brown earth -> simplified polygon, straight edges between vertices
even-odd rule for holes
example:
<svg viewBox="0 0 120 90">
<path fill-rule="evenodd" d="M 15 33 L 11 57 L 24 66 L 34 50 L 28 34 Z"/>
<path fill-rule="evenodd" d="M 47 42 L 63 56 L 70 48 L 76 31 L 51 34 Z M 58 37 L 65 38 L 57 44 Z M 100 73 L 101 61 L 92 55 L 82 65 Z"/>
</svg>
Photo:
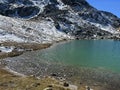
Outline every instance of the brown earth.
<svg viewBox="0 0 120 90">
<path fill-rule="evenodd" d="M 12 57 L 17 56 L 23 54 L 23 52 L 28 51 L 33 51 L 47 48 L 51 46 L 52 44 L 49 43 L 45 44 L 31 43 L 23 43 L 9 42 L 2 42 L 4 43 L 0 43 L 0 46 L 15 46 L 13 47 L 24 49 L 24 51 L 19 51 L 13 50 L 12 52 L 6 53 L 0 52 L 0 59 L 8 57 Z"/>
</svg>

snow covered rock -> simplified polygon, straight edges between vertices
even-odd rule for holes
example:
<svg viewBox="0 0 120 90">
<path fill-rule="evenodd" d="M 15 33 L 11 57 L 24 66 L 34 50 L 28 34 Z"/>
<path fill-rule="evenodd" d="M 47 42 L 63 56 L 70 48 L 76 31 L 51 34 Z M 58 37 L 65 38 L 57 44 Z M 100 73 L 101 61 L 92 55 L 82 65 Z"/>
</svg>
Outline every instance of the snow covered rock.
<svg viewBox="0 0 120 90">
<path fill-rule="evenodd" d="M 49 20 L 49 22 L 46 18 L 46 20 L 42 20 L 38 22 L 31 21 L 27 20 L 29 21 L 19 19 L 9 18 L 11 17 L 0 16 L 0 41 L 3 42 L 7 42 L 5 41 L 12 42 L 22 42 L 37 43 L 47 43 L 55 41 L 57 41 L 65 39 L 69 39 L 71 38 L 70 36 L 65 34 L 62 32 L 58 31 L 55 27 L 53 22 Z"/>
</svg>

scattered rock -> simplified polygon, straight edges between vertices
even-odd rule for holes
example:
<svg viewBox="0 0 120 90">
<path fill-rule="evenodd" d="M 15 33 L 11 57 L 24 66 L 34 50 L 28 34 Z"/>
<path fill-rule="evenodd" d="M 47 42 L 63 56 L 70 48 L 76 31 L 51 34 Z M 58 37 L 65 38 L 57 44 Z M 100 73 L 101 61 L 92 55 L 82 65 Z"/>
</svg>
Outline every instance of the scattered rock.
<svg viewBox="0 0 120 90">
<path fill-rule="evenodd" d="M 53 85 L 49 85 L 46 87 L 53 87 Z"/>
<path fill-rule="evenodd" d="M 35 83 L 31 86 L 36 87 L 40 86 L 40 83 Z"/>
<path fill-rule="evenodd" d="M 69 85 L 70 90 L 78 90 L 78 87 L 75 85 Z"/>
<path fill-rule="evenodd" d="M 85 88 L 88 90 L 90 90 L 90 87 Z"/>
<path fill-rule="evenodd" d="M 120 36 L 113 36 L 113 38 L 112 36 L 113 40 L 120 40 Z"/>
<path fill-rule="evenodd" d="M 84 83 L 80 82 L 80 85 Z"/>
<path fill-rule="evenodd" d="M 94 83 L 93 86 L 100 86 L 96 83 Z"/>
<path fill-rule="evenodd" d="M 16 86 L 17 85 L 13 82 L 15 81 L 10 81 L 8 82 L 0 83 L 0 86 L 7 87 L 11 87 L 12 88 Z"/>
<path fill-rule="evenodd" d="M 57 75 L 58 74 L 52 73 L 51 76 L 56 77 Z"/>
<path fill-rule="evenodd" d="M 66 81 L 63 85 L 65 87 L 69 87 L 69 85 Z"/>
<path fill-rule="evenodd" d="M 62 77 L 56 77 L 61 81 L 65 81 L 66 79 Z"/>
<path fill-rule="evenodd" d="M 42 89 L 45 90 L 54 90 L 51 88 L 44 88 L 46 89 Z"/>
<path fill-rule="evenodd" d="M 86 90 L 94 90 L 92 89 L 88 86 L 86 86 Z"/>
</svg>

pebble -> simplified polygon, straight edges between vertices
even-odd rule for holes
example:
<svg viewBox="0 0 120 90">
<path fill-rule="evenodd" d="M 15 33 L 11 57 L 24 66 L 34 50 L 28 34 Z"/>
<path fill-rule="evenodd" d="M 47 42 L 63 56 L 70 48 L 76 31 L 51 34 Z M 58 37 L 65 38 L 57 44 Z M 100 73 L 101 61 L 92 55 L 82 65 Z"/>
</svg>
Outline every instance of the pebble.
<svg viewBox="0 0 120 90">
<path fill-rule="evenodd" d="M 42 89 L 45 90 L 54 90 L 51 88 L 44 88 L 46 89 Z"/>
<path fill-rule="evenodd" d="M 80 85 L 84 83 L 80 82 Z"/>
<path fill-rule="evenodd" d="M 54 73 L 52 73 L 52 74 L 50 75 L 54 77 L 58 75 Z"/>
<path fill-rule="evenodd" d="M 70 90 L 78 90 L 78 87 L 75 85 L 69 85 Z"/>
<path fill-rule="evenodd" d="M 69 84 L 65 82 L 63 85 L 65 87 L 69 87 Z"/>
<path fill-rule="evenodd" d="M 92 89 L 88 86 L 86 86 L 86 90 L 94 90 Z"/>
<path fill-rule="evenodd" d="M 40 86 L 40 83 L 34 83 L 32 86 L 36 87 Z"/>
<path fill-rule="evenodd" d="M 47 87 L 54 87 L 52 85 L 48 85 Z"/>
</svg>

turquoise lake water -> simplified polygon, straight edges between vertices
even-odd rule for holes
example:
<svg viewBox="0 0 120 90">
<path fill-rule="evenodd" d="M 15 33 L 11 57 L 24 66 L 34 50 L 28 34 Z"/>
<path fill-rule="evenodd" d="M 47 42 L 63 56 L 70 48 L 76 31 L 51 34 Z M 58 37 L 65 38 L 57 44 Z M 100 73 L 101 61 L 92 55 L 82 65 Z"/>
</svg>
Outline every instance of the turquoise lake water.
<svg viewBox="0 0 120 90">
<path fill-rule="evenodd" d="M 41 59 L 55 62 L 62 63 L 75 66 L 82 67 L 86 67 L 102 69 L 118 72 L 120 72 L 120 41 L 106 40 L 74 40 L 76 41 L 65 42 L 67 43 L 62 43 L 55 45 L 50 48 L 43 50 L 42 50 L 37 53 L 37 57 L 41 58 Z"/>
</svg>

